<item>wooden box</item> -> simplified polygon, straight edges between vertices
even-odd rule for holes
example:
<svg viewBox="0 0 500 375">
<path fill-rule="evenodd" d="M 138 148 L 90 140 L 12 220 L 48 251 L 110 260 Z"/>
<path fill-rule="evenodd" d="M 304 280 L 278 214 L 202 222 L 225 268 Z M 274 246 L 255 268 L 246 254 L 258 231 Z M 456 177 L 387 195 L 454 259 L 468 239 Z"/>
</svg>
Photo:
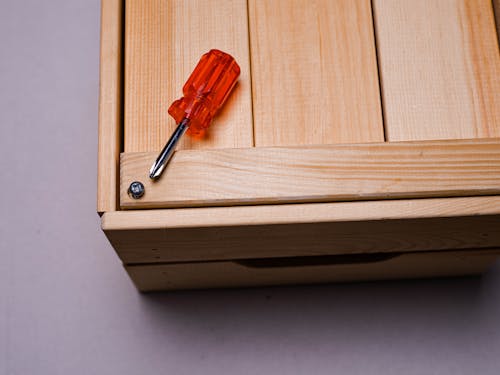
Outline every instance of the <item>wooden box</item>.
<svg viewBox="0 0 500 375">
<path fill-rule="evenodd" d="M 460 275 L 480 273 L 495 260 L 500 248 L 500 59 L 493 7 L 491 0 L 136 0 L 103 0 L 102 7 L 98 188 L 98 207 L 103 229 L 140 291 Z M 185 138 L 159 181 L 152 184 L 147 171 L 176 125 L 166 112 L 171 102 L 181 96 L 181 87 L 202 54 L 213 48 L 224 50 L 236 57 L 242 71 L 238 85 L 204 139 Z M 126 194 L 130 182 L 143 181 L 147 193 L 135 201 Z"/>
</svg>

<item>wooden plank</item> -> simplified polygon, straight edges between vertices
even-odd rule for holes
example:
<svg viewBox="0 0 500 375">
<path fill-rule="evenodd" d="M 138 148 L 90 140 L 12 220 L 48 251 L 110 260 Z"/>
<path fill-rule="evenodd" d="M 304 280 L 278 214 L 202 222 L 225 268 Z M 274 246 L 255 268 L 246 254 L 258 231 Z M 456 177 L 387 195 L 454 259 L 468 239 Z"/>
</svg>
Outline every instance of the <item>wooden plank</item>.
<svg viewBox="0 0 500 375">
<path fill-rule="evenodd" d="M 238 83 L 221 113 L 215 119 L 206 137 L 195 141 L 190 137 L 185 137 L 178 148 L 199 149 L 229 147 L 249 147 L 253 146 L 248 35 L 247 8 L 245 0 L 169 0 L 127 0 L 126 15 L 125 120 L 125 152 L 150 151 L 159 151 L 167 140 L 175 127 L 174 120 L 168 115 L 167 110 L 170 104 L 182 95 L 182 87 L 202 55 L 212 48 L 220 49 L 234 56 L 241 68 L 241 75 Z"/>
<path fill-rule="evenodd" d="M 374 142 L 384 140 L 377 67 L 370 0 L 337 1 L 325 0 L 249 0 L 249 9 L 255 137 L 255 146 L 279 146 L 342 143 Z"/>
<path fill-rule="evenodd" d="M 414 142 L 296 147 L 211 150 L 189 150 L 177 152 L 159 181 L 151 181 L 148 176 L 148 170 L 156 155 L 152 153 L 124 153 L 121 158 L 120 196 L 122 209 L 221 205 L 308 202 L 454 196 L 488 195 L 500 193 L 500 140 L 492 140 Z M 133 199 L 126 192 L 132 181 L 142 181 L 147 192 L 141 199 Z"/>
<path fill-rule="evenodd" d="M 500 250 L 477 250 L 409 253 L 400 255 L 385 261 L 371 263 L 270 268 L 251 268 L 236 262 L 181 263 L 175 264 L 147 265 L 136 265 L 126 266 L 127 271 L 139 290 L 144 292 L 189 289 L 228 287 L 243 287 L 269 285 L 301 284 L 377 280 L 399 279 L 452 276 L 480 274 L 493 263 L 500 251 Z"/>
<path fill-rule="evenodd" d="M 102 219 L 102 227 L 120 257 L 124 263 L 139 263 L 279 257 L 357 253 L 398 252 L 495 247 L 500 247 L 500 196 L 487 197 L 447 198 L 306 204 L 196 208 L 107 212 Z"/>
<path fill-rule="evenodd" d="M 116 210 L 118 203 L 118 171 L 121 137 L 121 96 L 122 84 L 121 79 L 122 57 L 122 30 L 123 0 L 103 0 L 101 6 L 101 31 L 100 54 L 100 70 L 98 148 L 97 209 L 99 213 Z"/>
<path fill-rule="evenodd" d="M 500 137 L 500 59 L 491 0 L 418 0 L 373 0 L 383 100 L 386 135 L 388 141 Z"/>
<path fill-rule="evenodd" d="M 500 196 L 412 199 L 376 201 L 321 203 L 245 206 L 144 210 L 122 211 L 102 216 L 103 229 L 108 231 L 173 228 L 183 228 L 260 225 L 306 223 L 312 224 L 316 223 L 337 221 L 341 222 L 354 221 L 397 220 L 483 215 L 500 215 Z"/>
</svg>

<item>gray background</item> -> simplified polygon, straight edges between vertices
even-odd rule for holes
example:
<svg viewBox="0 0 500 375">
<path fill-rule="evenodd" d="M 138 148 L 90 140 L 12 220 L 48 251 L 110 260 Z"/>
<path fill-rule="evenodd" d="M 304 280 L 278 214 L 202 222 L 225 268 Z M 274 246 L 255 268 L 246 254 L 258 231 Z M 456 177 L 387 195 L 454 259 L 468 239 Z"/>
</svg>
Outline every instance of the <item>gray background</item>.
<svg viewBox="0 0 500 375">
<path fill-rule="evenodd" d="M 191 374 L 196 373 L 227 374 L 313 374 L 328 373 L 357 374 L 377 373 L 384 374 L 500 374 L 500 263 L 482 278 L 370 283 L 343 285 L 187 292 L 143 296 L 137 293 L 99 227 L 99 219 L 95 212 L 100 5 L 98 1 L 60 1 L 1 1 L 0 6 L 0 170 L 1 184 L 0 249 L 0 374 Z"/>
</svg>

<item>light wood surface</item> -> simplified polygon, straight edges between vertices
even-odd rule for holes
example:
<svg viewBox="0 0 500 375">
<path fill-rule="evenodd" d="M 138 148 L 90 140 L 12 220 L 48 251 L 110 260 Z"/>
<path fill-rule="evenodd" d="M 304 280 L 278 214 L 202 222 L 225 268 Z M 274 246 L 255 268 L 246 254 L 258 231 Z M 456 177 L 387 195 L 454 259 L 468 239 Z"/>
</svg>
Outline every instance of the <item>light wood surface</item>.
<svg viewBox="0 0 500 375">
<path fill-rule="evenodd" d="M 120 140 L 122 128 L 121 111 L 122 84 L 121 79 L 122 44 L 122 27 L 123 5 L 121 0 L 103 0 L 101 6 L 101 31 L 100 54 L 99 118 L 98 139 L 98 164 L 97 209 L 99 213 L 116 210 L 118 203 L 118 171 L 120 148 Z"/>
<path fill-rule="evenodd" d="M 310 202 L 325 202 L 330 201 L 483 195 L 500 194 L 500 140 L 412 142 L 370 144 L 291 147 L 212 150 L 184 150 L 176 153 L 159 181 L 151 181 L 148 176 L 148 169 L 156 155 L 152 153 L 126 153 L 121 156 L 120 196 L 121 207 L 126 209 L 220 205 Z M 147 192 L 141 199 L 133 199 L 126 192 L 132 181 L 142 181 Z"/>
<path fill-rule="evenodd" d="M 153 265 L 133 265 L 125 268 L 140 291 L 159 291 L 185 289 L 271 285 L 297 284 L 377 280 L 417 278 L 444 276 L 471 275 L 478 274 L 482 272 L 493 263 L 500 251 L 496 250 L 483 251 L 479 250 L 471 251 L 462 251 L 428 252 L 403 254 L 385 261 L 371 263 L 271 268 L 252 268 L 233 262 L 188 263 Z"/>
<path fill-rule="evenodd" d="M 373 0 L 378 54 L 382 85 L 386 136 L 388 141 L 500 137 L 500 59 L 491 0 Z"/>
<path fill-rule="evenodd" d="M 203 54 L 214 48 L 220 49 L 234 56 L 241 68 L 241 75 L 238 83 L 221 112 L 215 119 L 205 138 L 194 140 L 186 135 L 178 148 L 199 149 L 229 147 L 249 147 L 253 146 L 247 7 L 245 0 L 230 0 L 222 2 L 217 0 L 129 0 L 126 7 L 125 113 L 125 152 L 150 151 L 159 151 L 164 145 L 175 128 L 175 122 L 167 113 L 168 108 L 172 102 L 182 96 L 182 87 Z"/>
<path fill-rule="evenodd" d="M 175 126 L 166 111 L 171 102 L 181 96 L 181 87 L 203 52 L 215 47 L 233 54 L 242 68 L 240 82 L 206 139 L 193 142 L 187 137 L 180 149 L 249 147 L 256 146 L 303 145 L 384 141 L 370 1 L 248 1 L 232 0 L 218 6 L 221 0 L 146 0 L 129 0 L 126 8 L 125 133 L 120 195 L 125 208 L 140 208 L 124 192 L 132 178 L 146 182 L 147 192 L 141 207 L 299 202 L 339 199 L 377 199 L 499 193 L 500 155 L 499 140 L 394 144 L 349 145 L 228 150 L 178 151 L 161 180 L 152 187 L 145 173 Z M 117 211 L 117 158 L 120 150 L 122 1 L 103 0 L 102 11 L 98 200 L 103 229 L 140 290 L 262 285 L 471 274 L 479 273 L 494 260 L 500 245 L 500 196 L 382 200 L 343 202 Z M 388 140 L 491 137 L 500 136 L 498 119 L 499 67 L 491 2 L 374 0 Z M 261 268 L 247 265 L 248 259 L 373 253 L 404 254 L 375 263 Z M 252 40 L 253 104 L 251 99 L 249 31 Z M 252 129 L 252 103 L 256 114 L 256 128 Z"/>
<path fill-rule="evenodd" d="M 485 196 L 479 197 L 412 199 L 352 202 L 316 203 L 244 206 L 215 207 L 122 211 L 107 213 L 102 218 L 102 226 L 105 231 L 152 229 L 183 228 L 232 226 L 241 226 L 304 223 L 316 223 L 336 221 L 343 222 L 353 221 L 398 220 L 487 215 L 500 215 L 500 196 Z"/>
<path fill-rule="evenodd" d="M 381 252 L 399 252 L 454 249 L 500 247 L 500 196 L 492 197 L 477 197 L 399 200 L 256 206 L 197 208 L 125 211 L 105 213 L 102 219 L 102 227 L 124 263 L 140 263 L 251 258 Z"/>
<path fill-rule="evenodd" d="M 339 1 L 323 0 L 249 0 L 249 12 L 252 70 L 255 146 L 281 146 L 338 143 L 374 142 L 384 140 L 370 0 Z"/>
</svg>

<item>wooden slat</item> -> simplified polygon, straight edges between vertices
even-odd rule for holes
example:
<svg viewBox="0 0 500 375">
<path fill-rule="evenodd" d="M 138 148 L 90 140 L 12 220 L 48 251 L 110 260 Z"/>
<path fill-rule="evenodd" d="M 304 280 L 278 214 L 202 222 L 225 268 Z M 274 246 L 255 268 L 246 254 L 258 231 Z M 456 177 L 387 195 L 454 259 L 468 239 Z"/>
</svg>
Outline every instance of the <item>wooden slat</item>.
<svg viewBox="0 0 500 375">
<path fill-rule="evenodd" d="M 476 250 L 410 253 L 400 255 L 385 261 L 362 264 L 329 265 L 271 268 L 250 268 L 238 263 L 232 262 L 188 263 L 151 265 L 134 265 L 126 267 L 127 271 L 139 290 L 143 292 L 188 289 L 274 285 L 360 281 L 452 276 L 479 274 L 493 263 L 500 251 L 500 250 Z"/>
<path fill-rule="evenodd" d="M 483 215 L 500 215 L 500 196 L 483 196 L 476 197 L 440 198 L 374 201 L 296 204 L 194 208 L 124 211 L 104 215 L 102 219 L 104 230 L 130 230 L 176 228 L 213 227 L 228 226 L 275 225 L 299 223 L 307 224 L 336 221 L 343 222 L 386 220 L 398 220 Z"/>
<path fill-rule="evenodd" d="M 245 0 L 129 0 L 126 9 L 126 58 L 125 81 L 125 152 L 150 151 L 157 151 L 161 149 L 175 127 L 174 121 L 166 112 L 171 103 L 182 95 L 182 87 L 202 55 L 213 48 L 218 48 L 233 55 L 241 68 L 241 75 L 238 83 L 221 113 L 216 118 L 205 138 L 194 141 L 189 137 L 184 137 L 179 149 L 217 148 L 226 147 L 249 147 L 253 146 L 247 12 L 247 6 Z"/>
<path fill-rule="evenodd" d="M 121 155 L 120 200 L 123 209 L 219 205 L 307 202 L 325 202 L 329 201 L 482 195 L 500 193 L 500 140 L 439 141 L 344 145 L 212 150 L 188 150 L 177 152 L 160 180 L 154 182 L 148 178 L 148 169 L 156 155 L 152 153 L 126 153 Z M 141 199 L 132 199 L 126 192 L 132 181 L 142 181 L 147 192 Z"/>
<path fill-rule="evenodd" d="M 491 0 L 373 0 L 384 109 L 386 136 L 389 141 L 500 137 L 500 59 Z"/>
<path fill-rule="evenodd" d="M 249 0 L 249 6 L 255 141 L 255 146 L 279 146 L 342 143 L 376 142 L 384 140 L 370 0 L 333 1 L 329 0 Z"/>
<path fill-rule="evenodd" d="M 107 212 L 102 219 L 103 229 L 124 263 L 141 263 L 210 260 L 280 257 L 358 253 L 393 252 L 500 247 L 500 196 L 487 197 L 445 198 L 309 204 L 169 209 Z"/>
<path fill-rule="evenodd" d="M 103 0 L 101 5 L 101 32 L 100 55 L 99 119 L 98 142 L 98 164 L 97 209 L 99 213 L 116 210 L 118 197 L 118 169 L 120 148 L 121 126 L 121 96 L 122 84 L 121 80 L 122 54 L 122 20 L 123 0 Z"/>
</svg>

